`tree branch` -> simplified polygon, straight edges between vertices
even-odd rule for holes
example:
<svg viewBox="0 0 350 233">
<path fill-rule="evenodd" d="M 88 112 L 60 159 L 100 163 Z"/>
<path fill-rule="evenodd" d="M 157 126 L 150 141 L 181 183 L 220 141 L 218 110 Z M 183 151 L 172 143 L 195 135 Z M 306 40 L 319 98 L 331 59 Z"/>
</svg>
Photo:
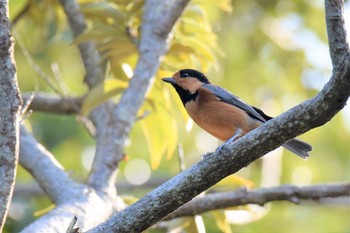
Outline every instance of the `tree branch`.
<svg viewBox="0 0 350 233">
<path fill-rule="evenodd" d="M 31 174 L 36 180 L 45 193 L 53 200 L 56 206 L 53 210 L 36 220 L 20 232 L 38 232 L 45 229 L 45 232 L 60 232 L 67 227 L 73 216 L 77 216 L 79 220 L 78 227 L 83 230 L 88 229 L 104 220 L 117 210 L 124 208 L 123 202 L 115 196 L 109 196 L 97 191 L 86 185 L 77 183 L 70 179 L 61 166 L 49 152 L 43 147 L 35 141 L 34 137 L 22 126 L 21 129 L 20 158 L 20 162 Z"/>
<path fill-rule="evenodd" d="M 130 82 L 128 87 L 123 94 L 116 110 L 112 105 L 109 107 L 111 115 L 106 116 L 106 113 L 99 111 L 95 111 L 91 114 L 94 119 L 107 119 L 97 123 L 106 126 L 108 131 L 100 132 L 97 128 L 97 133 L 96 138 L 102 138 L 97 145 L 101 146 L 97 150 L 88 182 L 94 187 L 102 188 L 106 180 L 110 180 L 114 181 L 115 173 L 115 169 L 118 163 L 124 156 L 124 145 L 132 127 L 138 110 L 144 100 L 144 95 L 151 84 L 151 80 L 154 76 L 158 68 L 160 62 L 160 58 L 164 55 L 167 49 L 167 38 L 175 22 L 178 18 L 189 0 L 166 1 L 156 0 L 145 1 L 142 29 L 142 33 L 139 50 L 139 58 L 133 77 Z M 113 155 L 107 158 L 106 153 Z M 108 182 L 112 185 L 115 183 Z"/>
<path fill-rule="evenodd" d="M 75 114 L 79 113 L 83 99 L 83 97 L 78 97 L 68 98 L 62 97 L 56 94 L 51 94 L 39 92 L 36 92 L 29 106 L 29 109 L 36 111 L 51 113 L 64 114 Z M 32 93 L 24 93 L 23 92 L 22 97 L 25 101 L 29 99 L 31 97 Z"/>
<path fill-rule="evenodd" d="M 86 72 L 85 81 L 90 88 L 94 86 L 98 83 L 104 79 L 103 70 L 101 64 L 102 59 L 96 48 L 95 44 L 90 41 L 88 42 L 84 42 L 79 44 L 79 49 L 84 65 Z M 83 32 L 87 28 L 84 16 L 81 12 L 79 4 L 74 0 L 60 0 L 63 7 L 67 17 L 74 36 L 75 38 Z"/>
<path fill-rule="evenodd" d="M 101 195 L 88 187 L 84 186 L 79 195 L 70 196 L 64 203 L 57 206 L 51 211 L 38 219 L 21 231 L 21 233 L 44 232 L 64 232 L 75 215 L 78 219 L 77 226 L 81 230 L 86 230 L 104 220 L 114 212 L 116 206 L 122 207 L 123 205 L 120 200 L 111 198 Z"/>
<path fill-rule="evenodd" d="M 169 220 L 175 218 L 187 216 L 193 216 L 197 214 L 201 214 L 207 211 L 243 205 L 252 204 L 264 205 L 266 203 L 274 201 L 288 201 L 299 204 L 301 200 L 306 200 L 317 201 L 323 198 L 350 196 L 350 183 L 345 184 L 338 184 L 318 185 L 299 187 L 298 186 L 286 185 L 270 188 L 261 188 L 249 191 L 246 188 L 230 192 L 208 194 L 203 197 L 199 197 L 189 202 L 173 212 L 163 220 Z"/>
<path fill-rule="evenodd" d="M 10 32 L 10 27 L 8 1 L 6 0 L 0 0 L 0 110 L 0 178 L 1 182 L 0 195 L 0 233 L 2 231 L 8 211 L 12 196 L 15 180 L 19 151 L 19 118 L 22 101 L 21 100 L 17 84 L 17 80 L 15 63 L 13 57 L 13 46 L 14 42 Z"/>
<path fill-rule="evenodd" d="M 38 143 L 30 133 L 26 130 L 24 126 L 21 126 L 20 133 L 21 134 L 20 141 L 20 158 L 19 160 L 21 164 L 35 179 L 39 184 L 43 191 L 52 199 L 55 204 L 60 204 L 66 202 L 73 196 L 81 195 L 82 191 L 82 185 L 75 182 L 64 172 L 63 168 L 54 157 L 51 153 L 46 150 L 42 145 Z"/>
<path fill-rule="evenodd" d="M 334 67 L 333 74 L 330 80 L 319 94 L 313 98 L 302 103 L 283 114 L 267 122 L 257 129 L 253 131 L 236 141 L 228 144 L 223 147 L 221 151 L 214 153 L 185 171 L 179 174 L 147 194 L 138 201 L 124 210 L 112 216 L 109 220 L 90 230 L 89 233 L 105 231 L 128 232 L 141 232 L 160 220 L 173 211 L 187 202 L 225 177 L 245 167 L 266 153 L 280 146 L 286 141 L 295 137 L 304 132 L 322 125 L 329 121 L 339 110 L 343 108 L 350 95 L 350 71 L 349 50 L 347 45 L 339 45 L 346 40 L 343 20 L 333 20 L 333 18 L 342 19 L 342 0 L 332 0 L 333 4 L 329 4 L 330 0 L 326 2 L 326 16 L 332 11 L 332 18 L 326 17 L 327 22 L 331 19 L 333 30 L 329 31 L 329 37 L 340 36 L 334 46 L 337 50 L 336 54 L 331 51 Z M 122 117 L 124 122 L 130 122 L 126 118 Z M 131 105 L 134 101 L 126 101 Z M 129 113 L 122 116 L 130 117 Z M 334 34 L 333 31 L 342 33 Z"/>
<path fill-rule="evenodd" d="M 89 184 L 94 188 L 110 195 L 111 197 L 116 195 L 115 185 L 115 174 L 119 161 L 123 158 L 123 154 L 116 153 L 116 151 L 120 151 L 119 144 L 114 143 L 115 139 L 119 137 L 118 132 L 113 130 L 115 128 L 116 122 L 114 115 L 115 105 L 112 101 L 107 101 L 94 109 L 90 115 L 90 118 L 96 126 L 96 151 L 91 172 L 90 173 Z M 102 80 L 104 76 L 101 64 L 101 58 L 93 42 L 85 42 L 78 45 L 83 60 L 86 72 L 85 81 L 88 85 L 90 89 Z M 61 0 L 61 4 L 63 5 L 66 15 L 69 20 L 71 28 L 75 37 L 81 34 L 86 28 L 86 24 L 84 16 L 80 11 L 80 7 L 76 0 Z"/>
</svg>

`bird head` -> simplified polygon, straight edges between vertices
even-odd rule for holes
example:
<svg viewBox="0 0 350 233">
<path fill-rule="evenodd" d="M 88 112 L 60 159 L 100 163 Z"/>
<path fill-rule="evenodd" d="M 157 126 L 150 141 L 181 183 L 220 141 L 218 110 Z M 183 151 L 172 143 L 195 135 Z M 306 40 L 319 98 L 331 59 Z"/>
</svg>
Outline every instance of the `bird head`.
<svg viewBox="0 0 350 233">
<path fill-rule="evenodd" d="M 198 71 L 191 69 L 184 69 L 176 72 L 169 78 L 163 78 L 162 80 L 165 82 L 172 84 L 177 90 L 180 88 L 192 94 L 196 92 L 198 88 L 206 84 L 210 83 L 207 77 L 202 73 Z"/>
</svg>

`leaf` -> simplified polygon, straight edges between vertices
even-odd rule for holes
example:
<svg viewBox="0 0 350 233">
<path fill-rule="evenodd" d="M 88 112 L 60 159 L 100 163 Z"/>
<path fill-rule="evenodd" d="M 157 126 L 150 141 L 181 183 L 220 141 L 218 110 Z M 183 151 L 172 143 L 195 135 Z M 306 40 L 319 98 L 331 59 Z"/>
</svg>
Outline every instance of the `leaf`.
<svg viewBox="0 0 350 233">
<path fill-rule="evenodd" d="M 77 37 L 75 39 L 73 43 L 73 44 L 77 44 L 88 41 L 92 40 L 99 41 L 103 41 L 117 37 L 118 38 L 119 38 L 125 34 L 120 28 L 113 26 L 100 26 L 100 27 L 92 29 L 89 31 L 85 32 Z"/>
<path fill-rule="evenodd" d="M 224 212 L 219 210 L 220 211 L 212 211 L 211 214 L 214 218 L 217 225 L 220 230 L 225 233 L 232 233 L 232 231 L 229 223 Z"/>
<path fill-rule="evenodd" d="M 125 16 L 113 3 L 109 2 L 90 2 L 92 3 L 81 4 L 81 10 L 85 15 L 97 17 L 102 19 L 113 18 L 115 22 L 119 24 L 119 25 L 123 25 L 126 20 Z"/>
<path fill-rule="evenodd" d="M 113 57 L 113 59 L 118 60 L 122 63 L 126 57 L 136 54 L 137 54 L 137 49 L 135 45 L 130 42 L 126 40 L 122 40 L 118 39 L 119 40 L 114 40 L 107 43 L 98 47 L 98 49 L 104 53 L 102 58 L 109 58 Z"/>
<path fill-rule="evenodd" d="M 213 61 L 215 60 L 215 56 L 212 51 L 210 47 L 206 42 L 194 37 L 181 37 L 181 39 L 179 39 L 180 43 L 193 49 L 196 55 L 200 57 L 205 57 L 205 59 L 207 59 L 211 61 Z"/>
<path fill-rule="evenodd" d="M 33 215 L 36 217 L 38 217 L 43 215 L 49 212 L 55 208 L 57 206 L 54 204 L 52 204 L 50 205 L 45 208 L 34 212 Z"/>
<path fill-rule="evenodd" d="M 213 1 L 201 0 L 197 0 L 192 2 L 195 3 L 202 5 L 208 5 L 206 6 L 210 7 L 214 6 L 223 11 L 230 12 L 232 11 L 232 5 L 230 0 L 219 0 Z"/>
<path fill-rule="evenodd" d="M 177 142 L 177 132 L 176 123 L 168 113 L 161 107 L 159 107 L 155 110 L 151 114 L 141 121 L 142 128 L 146 137 L 147 142 L 150 155 L 151 165 L 152 169 L 157 169 L 160 163 L 163 156 L 167 151 L 167 158 L 171 158 L 176 148 Z"/>
<path fill-rule="evenodd" d="M 160 117 L 154 112 L 151 114 L 143 120 L 141 122 L 142 128 L 146 137 L 146 140 L 148 144 L 148 149 L 150 154 L 151 166 L 153 170 L 157 168 L 160 164 L 162 157 L 165 152 L 166 148 L 166 142 L 163 141 L 163 128 L 162 130 L 163 124 L 157 120 L 162 117 Z"/>
<path fill-rule="evenodd" d="M 167 159 L 170 159 L 174 153 L 177 147 L 178 139 L 178 133 L 176 120 L 166 108 L 167 104 L 167 97 L 163 97 L 163 89 L 159 82 L 159 88 L 153 87 L 148 97 L 147 96 L 148 101 L 146 101 L 142 109 L 144 112 L 146 108 L 151 112 L 148 116 L 141 121 L 141 125 L 147 141 L 150 155 L 151 166 L 153 170 L 154 169 L 158 168 L 163 157 L 165 154 Z M 162 96 L 162 98 L 158 97 Z"/>
<path fill-rule="evenodd" d="M 140 200 L 136 197 L 131 195 L 123 195 L 121 196 L 122 200 L 126 203 L 124 204 L 131 205 L 137 201 Z"/>
<path fill-rule="evenodd" d="M 105 79 L 105 80 L 96 86 L 90 91 L 89 92 L 83 102 L 81 112 L 83 115 L 87 115 L 91 110 L 100 104 L 104 102 L 110 98 L 121 93 L 126 87 L 126 82 L 123 82 L 119 80 L 113 79 Z"/>
<path fill-rule="evenodd" d="M 230 188 L 240 186 L 244 186 L 249 189 L 250 189 L 254 186 L 254 182 L 253 182 L 250 180 L 249 180 L 237 175 L 230 175 L 219 182 L 213 187 L 216 188 Z"/>
</svg>

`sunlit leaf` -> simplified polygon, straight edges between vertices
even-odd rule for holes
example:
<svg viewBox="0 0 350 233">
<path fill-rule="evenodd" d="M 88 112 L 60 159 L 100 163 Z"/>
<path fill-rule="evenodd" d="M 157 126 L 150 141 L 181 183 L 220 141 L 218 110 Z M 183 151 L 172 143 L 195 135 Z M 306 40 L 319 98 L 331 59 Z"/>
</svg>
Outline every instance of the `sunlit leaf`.
<svg viewBox="0 0 350 233">
<path fill-rule="evenodd" d="M 141 122 L 142 127 L 148 144 L 148 148 L 150 155 L 151 165 L 152 169 L 156 169 L 159 165 L 163 155 L 165 152 L 167 146 L 167 142 L 164 141 L 163 134 L 163 130 L 162 128 L 164 125 L 158 121 L 163 117 L 158 114 L 152 113 L 154 114 L 151 114 L 143 120 Z"/>
<path fill-rule="evenodd" d="M 184 229 L 190 225 L 194 223 L 193 217 L 181 217 L 183 218 L 178 218 L 171 220 L 167 223 L 168 232 L 184 232 Z"/>
<path fill-rule="evenodd" d="M 110 98 L 121 93 L 125 88 L 126 87 L 126 83 L 115 79 L 105 79 L 105 80 L 96 86 L 89 92 L 84 100 L 82 107 L 81 112 L 83 115 L 87 115 L 91 110 L 100 104 L 104 102 Z"/>
<path fill-rule="evenodd" d="M 50 205 L 45 208 L 34 212 L 33 215 L 35 217 L 39 217 L 45 214 L 46 214 L 55 208 L 57 206 L 54 204 L 52 204 Z"/>
<path fill-rule="evenodd" d="M 231 12 L 232 10 L 232 5 L 230 0 L 218 0 L 214 1 L 200 0 L 196 0 L 192 2 L 203 5 L 206 5 L 210 7 L 214 6 L 220 9 L 221 10 L 228 12 Z"/>
<path fill-rule="evenodd" d="M 108 39 L 111 39 L 116 37 L 120 38 L 124 33 L 119 28 L 111 26 L 101 26 L 97 28 L 95 28 L 82 34 L 77 37 L 76 38 L 73 43 L 76 44 L 92 40 L 99 41 L 104 41 Z"/>
<path fill-rule="evenodd" d="M 176 124 L 175 120 L 171 117 L 169 113 L 165 111 L 163 107 L 158 107 L 155 111 L 150 114 L 144 119 L 141 122 L 142 127 L 147 141 L 150 154 L 151 165 L 152 169 L 156 169 L 160 164 L 163 155 L 167 152 L 167 157 L 169 159 L 174 152 L 176 148 L 177 142 L 177 131 Z"/>
<path fill-rule="evenodd" d="M 254 182 L 251 181 L 240 176 L 233 174 L 235 175 L 231 175 L 223 179 L 214 186 L 214 188 L 228 188 L 232 189 L 232 187 L 241 187 L 243 186 L 249 189 L 250 189 L 254 186 Z"/>
<path fill-rule="evenodd" d="M 122 12 L 117 9 L 116 5 L 110 2 L 90 2 L 92 3 L 81 4 L 81 9 L 83 13 L 89 17 L 90 16 L 98 17 L 103 19 L 110 18 L 114 19 L 115 22 L 122 25 L 125 21 L 126 20 L 125 16 Z"/>
<path fill-rule="evenodd" d="M 142 127 L 147 141 L 150 154 L 151 165 L 152 169 L 156 169 L 159 165 L 164 155 L 169 159 L 174 153 L 176 149 L 178 141 L 178 133 L 176 119 L 171 116 L 170 112 L 166 109 L 166 105 L 164 102 L 164 98 L 158 98 L 163 94 L 163 89 L 154 87 L 147 98 L 151 100 L 146 102 L 142 109 L 147 109 L 152 112 L 144 119 L 141 122 Z"/>
<path fill-rule="evenodd" d="M 122 200 L 126 203 L 124 204 L 131 205 L 137 201 L 140 200 L 136 197 L 131 195 L 123 195 L 121 196 Z"/>
<path fill-rule="evenodd" d="M 187 225 L 183 228 L 185 232 L 190 233 L 205 233 L 205 228 L 204 226 L 202 217 L 199 215 L 195 216 L 190 218 L 192 219 L 189 220 L 189 224 Z"/>
<path fill-rule="evenodd" d="M 222 232 L 227 233 L 232 233 L 232 231 L 229 223 L 224 212 L 225 211 L 212 211 L 210 212 L 212 216 L 213 216 L 218 227 Z"/>
<path fill-rule="evenodd" d="M 186 37 L 183 39 L 179 39 L 182 44 L 189 47 L 193 49 L 196 55 L 197 54 L 199 56 L 204 56 L 206 60 L 207 59 L 208 59 L 212 61 L 215 59 L 215 56 L 212 51 L 210 47 L 204 42 L 198 38 L 192 37 Z"/>
</svg>

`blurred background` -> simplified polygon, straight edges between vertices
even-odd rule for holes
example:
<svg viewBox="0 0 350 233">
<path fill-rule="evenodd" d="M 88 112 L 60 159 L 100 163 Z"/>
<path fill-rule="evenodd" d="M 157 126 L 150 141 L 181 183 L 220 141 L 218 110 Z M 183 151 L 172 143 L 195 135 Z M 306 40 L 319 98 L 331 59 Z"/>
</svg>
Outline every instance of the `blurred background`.
<svg viewBox="0 0 350 233">
<path fill-rule="evenodd" d="M 215 150 L 221 143 L 195 125 L 188 117 L 175 91 L 169 86 L 161 82 L 160 78 L 169 76 L 178 69 L 193 68 L 203 71 L 213 83 L 222 86 L 252 105 L 261 108 L 267 115 L 276 116 L 305 100 L 311 98 L 320 91 L 331 75 L 331 62 L 329 58 L 323 2 L 316 0 L 213 1 L 193 0 L 189 5 L 175 27 L 168 54 L 164 58 L 143 106 L 139 113 L 140 119 L 136 122 L 125 148 L 126 158 L 120 165 L 117 184 L 118 192 L 128 202 L 133 202 L 158 185 L 200 160 L 202 154 Z M 10 11 L 13 33 L 16 41 L 15 54 L 20 89 L 22 93 L 43 92 L 69 97 L 86 95 L 100 103 L 105 93 L 91 93 L 83 82 L 84 70 L 77 47 L 80 42 L 91 40 L 95 41 L 105 61 L 106 80 L 117 80 L 122 87 L 132 76 L 137 59 L 137 46 L 142 22 L 143 0 L 110 0 L 100 1 L 80 0 L 82 11 L 87 18 L 88 28 L 86 33 L 74 40 L 63 11 L 58 0 L 10 0 Z M 213 187 L 209 192 L 234 190 L 241 187 L 254 188 L 273 186 L 284 184 L 307 185 L 335 182 L 345 182 L 350 180 L 350 107 L 346 107 L 325 125 L 299 136 L 314 147 L 310 159 L 305 161 L 280 148 L 272 152 Z M 332 200 L 322 200 L 321 204 L 313 202 L 303 202 L 299 205 L 286 202 L 275 202 L 262 206 L 250 205 L 209 212 L 202 215 L 207 232 L 306 232 L 313 233 L 337 233 L 350 232 L 350 199 Z M 72 177 L 83 182 L 90 169 L 95 150 L 94 140 L 85 128 L 82 119 L 95 104 L 85 101 L 86 111 L 75 115 L 52 114 L 35 111 L 23 122 L 33 133 L 39 142 L 51 151 Z M 32 221 L 52 208 L 51 202 L 40 190 L 28 172 L 19 166 L 14 196 L 4 232 L 17 232 Z M 172 221 L 174 228 L 182 226 L 185 232 L 197 232 L 193 218 L 185 218 Z M 345 2 L 345 22 L 350 26 L 350 3 Z M 161 232 L 158 228 L 149 232 Z M 118 102 L 117 94 L 112 98 Z M 47 79 L 55 86 L 49 85 Z"/>
</svg>

